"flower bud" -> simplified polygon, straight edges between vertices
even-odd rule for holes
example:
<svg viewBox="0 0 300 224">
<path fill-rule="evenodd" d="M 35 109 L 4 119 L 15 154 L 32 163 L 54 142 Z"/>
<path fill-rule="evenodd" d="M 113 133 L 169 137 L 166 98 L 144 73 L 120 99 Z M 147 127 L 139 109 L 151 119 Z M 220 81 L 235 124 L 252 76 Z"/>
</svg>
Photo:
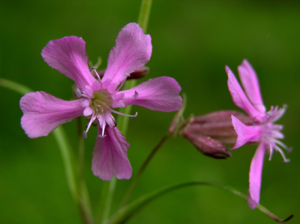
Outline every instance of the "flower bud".
<svg viewBox="0 0 300 224">
<path fill-rule="evenodd" d="M 130 72 L 130 76 L 127 77 L 127 80 L 135 79 L 139 79 L 144 77 L 149 73 L 150 69 L 149 67 L 143 66 L 138 69 L 137 69 L 131 73 Z M 105 70 L 101 70 L 97 71 L 97 72 L 100 78 L 102 78 L 104 76 Z"/>
<path fill-rule="evenodd" d="M 235 144 L 237 137 L 237 135 L 232 124 L 231 115 L 234 115 L 247 125 L 251 125 L 253 123 L 252 118 L 241 113 L 237 111 L 218 111 L 206 115 L 195 117 L 191 119 L 184 122 L 186 126 L 180 133 L 187 139 L 202 153 L 209 156 L 216 158 L 226 158 L 232 156 L 224 144 Z"/>
<path fill-rule="evenodd" d="M 138 69 L 131 73 L 130 72 L 130 76 L 126 79 L 128 80 L 133 79 L 139 79 L 144 77 L 149 73 L 150 69 L 149 67 L 143 66 L 142 67 Z"/>
<path fill-rule="evenodd" d="M 188 128 L 187 128 L 182 131 L 182 135 L 192 143 L 197 149 L 199 151 L 205 155 L 218 159 L 224 159 L 228 157 L 231 157 L 231 154 L 225 145 L 224 145 L 219 141 L 212 138 L 208 136 L 201 135 L 194 132 Z"/>
</svg>

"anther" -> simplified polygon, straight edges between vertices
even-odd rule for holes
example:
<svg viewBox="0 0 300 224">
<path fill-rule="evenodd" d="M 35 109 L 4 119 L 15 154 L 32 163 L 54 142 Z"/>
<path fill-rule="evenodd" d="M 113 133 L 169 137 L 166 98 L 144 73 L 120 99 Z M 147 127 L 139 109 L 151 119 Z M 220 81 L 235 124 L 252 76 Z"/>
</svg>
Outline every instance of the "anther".
<svg viewBox="0 0 300 224">
<path fill-rule="evenodd" d="M 135 91 L 134 96 L 135 100 L 138 96 L 138 92 L 136 91 Z"/>
<path fill-rule="evenodd" d="M 83 138 L 87 138 L 87 132 L 85 131 L 83 131 L 83 135 L 82 133 Z"/>
</svg>

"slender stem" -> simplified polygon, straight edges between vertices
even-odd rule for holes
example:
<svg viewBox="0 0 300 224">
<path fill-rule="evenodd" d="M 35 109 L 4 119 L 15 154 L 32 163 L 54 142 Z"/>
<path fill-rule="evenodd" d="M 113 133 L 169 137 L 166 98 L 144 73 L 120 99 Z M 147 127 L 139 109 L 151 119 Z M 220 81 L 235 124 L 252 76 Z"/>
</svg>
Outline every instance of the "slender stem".
<svg viewBox="0 0 300 224">
<path fill-rule="evenodd" d="M 236 195 L 245 200 L 247 200 L 247 196 L 233 188 L 217 183 L 205 181 L 189 181 L 191 182 L 180 183 L 169 185 L 152 192 L 144 195 L 128 205 L 124 206 L 115 213 L 109 223 L 110 224 L 118 224 L 125 223 L 146 205 L 152 201 L 167 193 L 169 193 L 175 190 L 181 189 L 186 187 L 195 186 L 199 186 L 203 185 L 212 186 L 226 190 L 235 195 Z M 294 215 L 291 215 L 285 219 L 280 218 L 271 212 L 263 206 L 259 204 L 257 205 L 257 209 L 274 220 L 278 222 L 285 222 L 291 219 Z"/>
<path fill-rule="evenodd" d="M 146 33 L 148 25 L 149 18 L 151 9 L 152 1 L 153 0 L 143 0 L 141 5 L 140 12 L 138 20 L 138 23 L 143 30 L 145 34 Z"/>
<path fill-rule="evenodd" d="M 22 95 L 23 95 L 27 93 L 32 92 L 34 91 L 29 88 L 21 84 L 17 83 L 14 82 L 6 79 L 0 78 L 0 86 L 1 86 L 16 92 Z"/>
<path fill-rule="evenodd" d="M 81 187 L 83 179 L 84 160 L 84 143 L 82 133 L 82 126 L 81 117 L 79 117 L 77 118 L 78 136 L 78 142 L 79 152 L 78 157 L 79 155 L 78 168 L 79 190 L 81 193 Z"/>
<path fill-rule="evenodd" d="M 142 0 L 139 16 L 138 21 L 138 23 L 145 33 L 146 33 L 149 19 L 151 9 L 152 1 L 153 0 Z M 118 119 L 118 127 L 121 132 L 126 136 L 129 118 L 130 117 L 119 116 Z M 136 86 L 136 80 L 129 80 L 131 81 L 126 81 L 126 83 L 124 85 L 124 89 L 130 89 Z M 124 108 L 121 108 L 120 111 L 121 113 L 130 114 L 131 112 L 132 107 L 131 105 Z"/>
<path fill-rule="evenodd" d="M 161 147 L 168 137 L 168 135 L 165 135 L 160 141 L 153 149 L 147 158 L 144 162 L 139 170 L 133 179 L 123 199 L 121 206 L 122 207 L 127 204 L 127 203 L 130 198 L 132 192 L 140 177 L 149 163 L 160 147 Z"/>
<path fill-rule="evenodd" d="M 53 132 L 55 138 L 59 147 L 62 157 L 65 169 L 66 177 L 69 188 L 74 200 L 78 205 L 80 213 L 83 219 L 84 223 L 89 224 L 93 224 L 89 203 L 88 195 L 86 187 L 84 181 L 82 181 L 82 195 L 80 194 L 79 187 L 79 183 L 77 177 L 77 169 L 74 154 L 66 134 L 62 126 L 56 128 Z M 8 80 L 0 78 L 0 86 L 1 86 L 14 91 L 22 95 L 34 91 L 29 88 L 25 86 L 15 82 Z"/>
<path fill-rule="evenodd" d="M 141 27 L 143 29 L 144 33 L 146 32 L 149 18 L 151 6 L 152 4 L 152 0 L 142 0 L 138 21 L 138 23 Z M 116 186 L 117 179 L 114 177 L 110 182 L 109 187 L 109 191 L 107 195 L 107 199 L 104 205 L 103 220 L 103 224 L 110 217 L 110 213 L 112 201 L 113 200 L 114 190 Z M 118 128 L 125 137 L 127 133 L 129 117 L 121 116 L 119 115 L 117 119 Z M 136 80 L 132 80 L 130 81 L 126 81 L 125 86 L 124 84 L 124 89 L 128 89 L 133 88 L 136 84 Z M 128 106 L 124 108 L 119 109 L 121 113 L 130 114 L 132 107 L 133 106 Z"/>
<path fill-rule="evenodd" d="M 75 201 L 78 201 L 78 187 L 76 175 L 76 168 L 75 161 L 70 144 L 66 139 L 67 139 L 66 133 L 62 127 L 57 127 L 53 132 L 54 135 L 57 142 L 58 143 L 63 160 L 64 163 L 67 180 L 69 187 Z"/>
<path fill-rule="evenodd" d="M 114 192 L 116 187 L 117 179 L 116 177 L 113 177 L 111 181 L 110 180 L 107 193 L 107 197 L 105 199 L 105 205 L 103 214 L 102 223 L 103 224 L 107 223 L 109 220 L 111 208 Z"/>
<path fill-rule="evenodd" d="M 84 142 L 82 134 L 82 126 L 81 117 L 77 118 L 78 139 L 78 187 L 79 201 L 78 206 L 79 204 L 79 210 L 80 210 L 83 223 L 87 224 L 91 224 L 94 223 L 91 212 L 89 197 L 86 185 L 85 184 L 83 173 L 84 171 Z"/>
</svg>

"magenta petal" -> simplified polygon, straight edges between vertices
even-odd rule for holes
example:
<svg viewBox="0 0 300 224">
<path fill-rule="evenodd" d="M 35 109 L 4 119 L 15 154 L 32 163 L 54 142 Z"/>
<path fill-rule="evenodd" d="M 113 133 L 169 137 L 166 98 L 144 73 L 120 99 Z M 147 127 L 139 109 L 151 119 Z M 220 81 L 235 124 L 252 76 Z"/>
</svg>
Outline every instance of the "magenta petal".
<svg viewBox="0 0 300 224">
<path fill-rule="evenodd" d="M 261 139 L 260 126 L 247 126 L 244 124 L 238 119 L 233 115 L 232 116 L 232 123 L 237 134 L 238 135 L 236 143 L 232 148 L 232 149 L 236 149 L 249 142 L 256 142 L 260 140 Z"/>
<path fill-rule="evenodd" d="M 48 135 L 52 131 L 60 125 L 70 121 L 77 117 L 82 115 L 84 108 L 80 105 L 85 99 L 80 99 L 72 101 L 65 101 L 55 97 L 47 93 L 43 92 L 32 92 L 23 96 L 20 101 L 20 107 L 24 114 L 21 120 L 21 125 L 27 135 L 31 138 L 35 138 Z"/>
<path fill-rule="evenodd" d="M 94 149 L 92 163 L 92 168 L 94 175 L 104 180 L 111 180 L 115 174 L 118 179 L 129 179 L 132 174 L 132 169 L 129 161 L 127 155 L 127 151 L 129 147 L 129 143 L 126 140 L 124 136 L 116 127 L 107 127 L 105 131 L 106 136 L 102 138 L 98 137 L 96 139 L 96 143 Z M 97 134 L 100 135 L 102 131 L 100 127 Z"/>
<path fill-rule="evenodd" d="M 110 52 L 108 60 L 107 68 L 103 77 L 104 87 L 112 91 L 126 78 L 126 75 L 128 75 L 135 70 L 141 67 L 149 61 L 151 56 L 152 50 L 151 38 L 150 35 L 144 35 L 142 28 L 138 24 L 134 23 L 129 23 L 120 31 L 118 36 L 116 40 L 116 45 Z"/>
<path fill-rule="evenodd" d="M 238 67 L 239 75 L 246 93 L 249 99 L 252 103 L 255 108 L 262 113 L 266 112 L 261 95 L 260 88 L 257 76 L 254 70 L 250 64 L 247 60 L 243 60 L 242 64 Z"/>
<path fill-rule="evenodd" d="M 265 148 L 263 143 L 261 143 L 258 147 L 254 156 L 251 162 L 250 170 L 249 175 L 249 180 L 248 203 L 251 209 L 254 209 L 259 202 L 260 198 L 261 180 L 263 164 L 264 156 L 265 152 Z"/>
<path fill-rule="evenodd" d="M 180 109 L 182 104 L 182 99 L 179 94 L 181 90 L 180 86 L 174 78 L 168 77 L 159 77 L 157 78 L 147 80 L 149 81 L 144 82 L 129 90 L 121 91 L 114 95 L 115 100 L 119 99 L 123 102 L 125 106 L 134 104 L 153 110 L 168 112 L 175 111 Z"/>
<path fill-rule="evenodd" d="M 88 57 L 86 53 L 86 48 L 85 41 L 81 38 L 74 36 L 65 37 L 60 39 L 50 41 L 42 51 L 42 56 L 47 64 L 54 69 L 58 71 L 66 76 L 71 79 L 75 81 L 79 88 L 83 90 L 85 86 L 92 86 L 95 79 L 92 75 L 89 70 L 88 63 Z"/>
<path fill-rule="evenodd" d="M 227 73 L 228 77 L 228 86 L 232 99 L 235 104 L 235 105 L 244 110 L 247 114 L 253 118 L 256 117 L 260 117 L 264 116 L 264 113 L 261 113 L 255 109 L 246 96 L 240 85 L 237 80 L 235 76 L 229 68 L 229 67 L 226 66 L 225 69 Z"/>
</svg>

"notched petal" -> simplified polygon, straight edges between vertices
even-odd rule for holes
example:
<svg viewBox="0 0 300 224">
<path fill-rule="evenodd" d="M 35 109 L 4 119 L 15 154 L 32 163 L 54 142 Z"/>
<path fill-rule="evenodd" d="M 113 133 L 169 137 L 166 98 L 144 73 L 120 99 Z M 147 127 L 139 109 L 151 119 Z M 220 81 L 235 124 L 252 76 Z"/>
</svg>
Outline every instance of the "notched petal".
<svg viewBox="0 0 300 224">
<path fill-rule="evenodd" d="M 131 89 L 118 92 L 113 97 L 114 99 L 118 99 L 122 100 L 125 106 L 132 105 L 137 105 L 153 110 L 168 112 L 175 111 L 180 109 L 182 104 L 182 99 L 179 94 L 181 90 L 180 86 L 174 78 L 168 77 L 160 77 L 151 79 Z M 123 95 L 123 98 L 121 99 L 120 95 Z M 138 94 L 137 96 L 136 91 Z"/>
<path fill-rule="evenodd" d="M 150 35 L 146 35 L 138 24 L 134 23 L 129 23 L 121 30 L 116 40 L 116 45 L 110 52 L 107 65 L 107 68 L 104 75 L 103 80 L 104 87 L 109 89 L 111 91 L 115 90 L 119 84 L 127 78 L 126 74 L 129 74 L 143 66 L 149 61 L 152 53 L 152 48 L 151 39 Z"/>
<path fill-rule="evenodd" d="M 115 127 L 107 127 L 105 130 L 105 137 L 101 138 L 97 137 L 96 142 L 94 149 L 92 163 L 92 168 L 94 175 L 104 180 L 111 180 L 115 174 L 118 179 L 129 179 L 132 174 L 132 169 L 129 161 L 127 155 L 127 151 L 129 147 L 129 143 L 127 142 L 125 138 L 119 130 Z M 101 135 L 102 130 L 100 127 L 97 135 Z"/>
<path fill-rule="evenodd" d="M 75 81 L 79 88 L 83 89 L 85 85 L 91 86 L 95 79 L 89 70 L 88 65 L 88 57 L 86 53 L 86 46 L 85 41 L 81 38 L 74 36 L 70 36 L 59 39 L 50 41 L 42 51 L 42 56 L 45 61 L 49 66 L 63 74 L 74 81 Z"/>
<path fill-rule="evenodd" d="M 84 109 L 81 104 L 85 99 L 80 99 L 72 101 L 65 101 L 55 97 L 47 93 L 43 92 L 32 92 L 23 96 L 20 101 L 20 105 L 21 109 L 24 113 L 21 119 L 21 125 L 27 135 L 31 138 L 35 138 L 48 135 L 52 131 L 60 125 L 70 121 L 77 117 L 82 115 Z"/>
</svg>

